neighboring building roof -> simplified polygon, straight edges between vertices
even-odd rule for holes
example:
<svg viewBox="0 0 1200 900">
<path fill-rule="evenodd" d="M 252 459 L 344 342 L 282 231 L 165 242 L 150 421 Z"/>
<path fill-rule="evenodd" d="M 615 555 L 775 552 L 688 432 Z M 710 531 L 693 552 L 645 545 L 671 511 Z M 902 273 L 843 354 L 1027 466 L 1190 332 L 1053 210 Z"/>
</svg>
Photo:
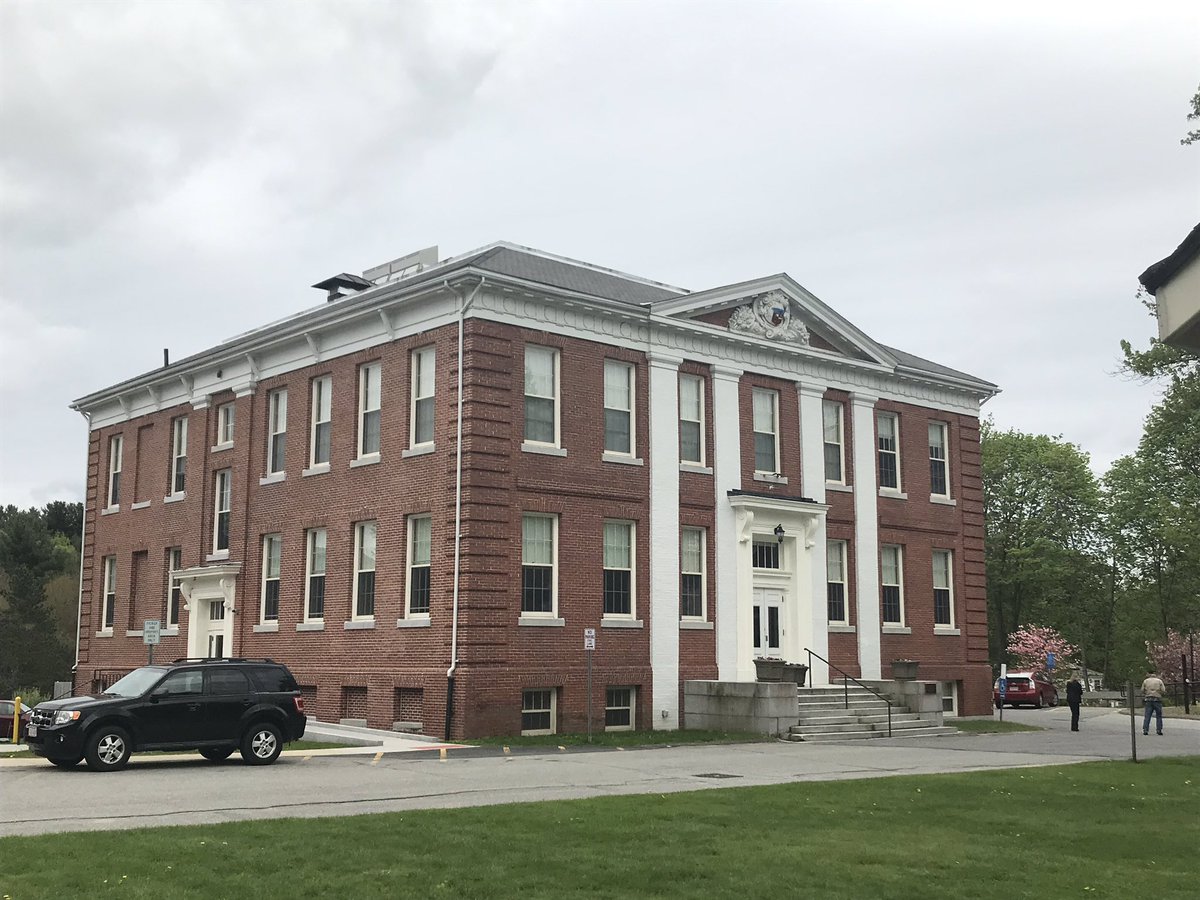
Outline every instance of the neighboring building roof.
<svg viewBox="0 0 1200 900">
<path fill-rule="evenodd" d="M 1167 282 L 1186 265 L 1200 254 L 1200 224 L 1197 224 L 1179 246 L 1170 255 L 1148 267 L 1139 277 L 1139 281 L 1152 296 L 1161 286 Z"/>
</svg>

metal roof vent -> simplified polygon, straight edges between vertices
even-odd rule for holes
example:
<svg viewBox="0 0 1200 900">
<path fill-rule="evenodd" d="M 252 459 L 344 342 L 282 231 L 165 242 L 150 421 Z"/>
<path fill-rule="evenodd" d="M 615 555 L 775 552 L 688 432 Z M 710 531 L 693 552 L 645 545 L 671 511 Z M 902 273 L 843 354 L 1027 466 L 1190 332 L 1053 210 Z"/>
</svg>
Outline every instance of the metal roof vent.
<svg viewBox="0 0 1200 900">
<path fill-rule="evenodd" d="M 331 302 L 373 286 L 371 282 L 358 276 L 347 273 L 342 273 L 315 284 L 311 287 L 328 291 L 327 302 Z"/>
<path fill-rule="evenodd" d="M 404 278 L 436 265 L 439 261 L 438 254 L 438 247 L 434 245 L 364 271 L 362 277 L 372 284 L 378 285 Z"/>
</svg>

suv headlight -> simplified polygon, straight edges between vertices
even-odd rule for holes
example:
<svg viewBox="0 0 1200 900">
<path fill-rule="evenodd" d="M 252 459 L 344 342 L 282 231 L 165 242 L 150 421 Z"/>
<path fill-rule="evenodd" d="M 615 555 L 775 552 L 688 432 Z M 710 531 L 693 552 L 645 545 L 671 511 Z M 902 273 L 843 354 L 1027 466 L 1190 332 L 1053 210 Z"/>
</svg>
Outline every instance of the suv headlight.
<svg viewBox="0 0 1200 900">
<path fill-rule="evenodd" d="M 60 710 L 55 713 L 54 725 L 63 725 L 69 722 L 76 720 L 80 717 L 80 711 L 64 710 Z"/>
</svg>

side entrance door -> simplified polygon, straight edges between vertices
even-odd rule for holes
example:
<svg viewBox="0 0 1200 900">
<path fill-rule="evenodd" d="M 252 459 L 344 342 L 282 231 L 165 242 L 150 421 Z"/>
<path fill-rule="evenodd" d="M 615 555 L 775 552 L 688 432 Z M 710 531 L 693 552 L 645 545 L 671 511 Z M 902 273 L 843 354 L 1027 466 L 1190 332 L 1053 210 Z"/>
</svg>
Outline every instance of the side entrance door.
<svg viewBox="0 0 1200 900">
<path fill-rule="evenodd" d="M 224 646 L 225 628 L 225 605 L 223 599 L 209 601 L 207 648 L 206 656 L 210 658 L 221 658 L 226 655 Z"/>
<path fill-rule="evenodd" d="M 782 656 L 781 648 L 782 644 L 782 614 L 783 592 L 777 589 L 765 588 L 755 588 L 753 595 L 753 652 L 755 657 L 777 657 Z"/>
</svg>

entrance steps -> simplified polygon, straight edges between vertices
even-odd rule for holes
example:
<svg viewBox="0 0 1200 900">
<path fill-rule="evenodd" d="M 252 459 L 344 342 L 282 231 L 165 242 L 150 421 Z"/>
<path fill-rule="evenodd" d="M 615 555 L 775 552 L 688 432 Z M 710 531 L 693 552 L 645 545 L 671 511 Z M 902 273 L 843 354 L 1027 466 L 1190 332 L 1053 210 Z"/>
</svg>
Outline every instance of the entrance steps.
<svg viewBox="0 0 1200 900">
<path fill-rule="evenodd" d="M 798 688 L 798 724 L 790 728 L 787 740 L 802 742 L 869 739 L 888 737 L 888 704 L 864 688 L 855 685 L 848 688 L 840 686 Z M 909 712 L 905 707 L 893 705 L 891 712 L 892 737 L 927 736 L 957 734 L 957 729 L 942 726 L 938 717 Z"/>
</svg>

